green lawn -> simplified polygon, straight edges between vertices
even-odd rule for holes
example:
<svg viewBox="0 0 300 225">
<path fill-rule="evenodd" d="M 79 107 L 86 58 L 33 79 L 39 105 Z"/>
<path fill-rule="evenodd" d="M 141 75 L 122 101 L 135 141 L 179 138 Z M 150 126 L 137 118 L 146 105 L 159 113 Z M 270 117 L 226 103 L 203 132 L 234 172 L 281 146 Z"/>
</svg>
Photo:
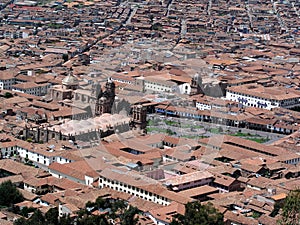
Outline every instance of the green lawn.
<svg viewBox="0 0 300 225">
<path fill-rule="evenodd" d="M 174 135 L 177 133 L 169 129 L 165 129 L 156 127 L 148 127 L 146 128 L 148 133 L 150 133 L 156 131 L 161 133 L 165 133 L 169 135 Z"/>
<path fill-rule="evenodd" d="M 184 124 L 186 125 L 182 125 L 179 127 L 186 128 L 199 129 L 203 129 L 204 127 L 200 125 L 194 125 Z"/>
<path fill-rule="evenodd" d="M 255 135 L 248 133 L 236 132 L 238 133 L 231 134 L 231 136 L 245 137 L 252 136 L 258 136 L 260 135 Z"/>
<path fill-rule="evenodd" d="M 166 125 L 178 127 L 185 128 L 199 129 L 203 129 L 204 127 L 200 125 L 184 124 L 180 124 L 182 123 L 174 121 L 170 121 L 166 120 L 168 121 L 164 121 Z"/>
<path fill-rule="evenodd" d="M 245 138 L 248 140 L 254 141 L 258 143 L 264 143 L 270 140 L 271 139 L 258 137 L 256 138 Z"/>
<path fill-rule="evenodd" d="M 186 124 L 182 124 L 179 122 L 175 121 L 165 120 L 166 121 L 162 121 L 167 125 L 170 126 L 183 128 L 198 129 L 202 129 L 205 128 L 201 125 Z M 148 120 L 147 123 L 148 126 L 157 126 L 159 124 L 160 120 L 159 119 L 156 119 L 152 120 Z"/>
<path fill-rule="evenodd" d="M 164 133 L 166 132 L 166 129 L 159 128 L 155 127 L 147 127 L 147 130 L 148 132 L 157 131 Z"/>
<path fill-rule="evenodd" d="M 170 121 L 166 120 L 167 121 L 164 121 L 166 125 L 173 126 L 180 126 L 180 123 L 174 121 Z"/>
<path fill-rule="evenodd" d="M 213 128 L 209 129 L 209 132 L 216 134 L 220 134 L 221 132 L 222 131 L 218 128 Z"/>
<path fill-rule="evenodd" d="M 208 138 L 208 136 L 206 136 L 200 135 L 202 136 L 196 135 L 197 136 L 193 135 L 182 135 L 181 137 L 185 138 L 194 139 L 199 139 Z"/>
</svg>

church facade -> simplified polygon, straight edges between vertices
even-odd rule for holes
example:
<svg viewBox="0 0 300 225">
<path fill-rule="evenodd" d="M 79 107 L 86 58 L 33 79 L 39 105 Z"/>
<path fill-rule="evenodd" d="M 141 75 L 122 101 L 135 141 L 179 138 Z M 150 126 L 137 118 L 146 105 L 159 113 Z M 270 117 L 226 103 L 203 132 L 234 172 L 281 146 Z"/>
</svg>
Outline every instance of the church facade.
<svg viewBox="0 0 300 225">
<path fill-rule="evenodd" d="M 74 132 L 80 130 L 77 126 L 70 126 L 66 127 L 67 121 L 62 120 L 60 126 L 54 126 L 48 125 L 37 124 L 26 126 L 23 136 L 24 140 L 31 139 L 35 142 L 47 142 L 52 139 L 61 140 L 85 140 L 94 139 L 97 137 L 104 137 L 113 134 L 116 129 L 119 132 L 124 132 L 133 129 L 145 130 L 147 122 L 146 119 L 147 113 L 146 109 L 140 105 L 133 105 L 132 108 L 128 102 L 120 101 L 116 97 L 115 89 L 116 89 L 115 83 L 109 78 L 103 87 L 98 83 L 92 85 L 92 88 L 87 89 L 79 88 L 79 83 L 76 77 L 70 74 L 62 81 L 62 85 L 54 86 L 50 91 L 50 95 L 53 100 L 61 102 L 65 106 L 82 109 L 88 112 L 88 119 L 76 120 L 76 118 L 72 118 L 73 123 L 80 124 L 85 122 L 91 126 L 90 129 L 85 129 L 80 132 Z M 110 115 L 116 122 L 123 121 L 122 123 L 111 122 L 103 127 L 99 126 L 103 123 L 101 119 L 104 115 L 106 119 L 104 121 L 108 121 L 108 115 Z M 125 107 L 130 109 L 126 113 L 132 115 L 121 115 L 122 107 Z M 122 116 L 122 120 L 118 117 Z M 88 127 L 87 125 L 82 127 Z M 91 118 L 93 122 L 90 121 Z"/>
</svg>

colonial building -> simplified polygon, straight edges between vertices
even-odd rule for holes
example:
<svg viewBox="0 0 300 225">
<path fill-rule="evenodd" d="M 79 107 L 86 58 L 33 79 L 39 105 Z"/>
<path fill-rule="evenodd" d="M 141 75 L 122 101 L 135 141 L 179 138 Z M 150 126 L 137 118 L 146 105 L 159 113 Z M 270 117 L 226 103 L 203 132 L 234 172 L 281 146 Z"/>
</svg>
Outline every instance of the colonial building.
<svg viewBox="0 0 300 225">
<path fill-rule="evenodd" d="M 111 113 L 115 98 L 115 85 L 113 81 L 109 78 L 105 85 L 103 90 L 100 84 L 98 83 L 93 84 L 90 88 L 79 88 L 79 80 L 70 73 L 67 77 L 62 80 L 62 84 L 53 86 L 50 90 L 50 96 L 52 100 L 62 102 L 66 106 L 78 108 L 87 111 L 90 117 L 94 116 L 98 116 L 107 113 Z"/>
<path fill-rule="evenodd" d="M 29 138 L 36 142 L 43 142 L 45 143 L 52 139 L 59 140 L 70 140 L 74 141 L 78 140 L 87 141 L 98 140 L 102 138 L 112 134 L 117 130 L 120 132 L 124 132 L 129 130 L 129 125 L 132 118 L 118 114 L 110 114 L 106 113 L 98 116 L 84 120 L 67 120 L 60 124 L 59 125 L 49 126 L 38 125 L 34 126 L 25 126 L 25 135 L 23 139 L 27 140 Z"/>
<path fill-rule="evenodd" d="M 34 82 L 23 82 L 25 83 L 20 83 L 12 85 L 12 90 L 16 92 L 19 92 L 33 95 L 38 96 L 43 96 L 47 94 L 48 88 L 50 88 L 50 84 L 45 83 L 41 84 L 37 84 Z"/>
<path fill-rule="evenodd" d="M 201 93 L 202 78 L 201 77 L 199 74 L 195 74 L 191 81 L 191 85 L 190 86 L 191 88 L 190 95 L 195 95 Z"/>
<path fill-rule="evenodd" d="M 175 193 L 167 189 L 167 188 L 156 181 L 150 178 L 148 178 L 133 171 L 127 171 L 116 169 L 107 168 L 100 172 L 99 185 L 100 188 L 105 188 L 105 187 L 121 192 L 127 193 L 132 195 L 154 203 L 164 205 L 168 205 L 174 201 L 179 203 L 186 204 L 187 202 L 193 200 L 188 197 L 182 196 Z"/>
<path fill-rule="evenodd" d="M 77 89 L 79 84 L 79 82 L 77 78 L 70 73 L 67 77 L 62 80 L 62 85 L 56 85 L 51 88 L 50 89 L 50 95 L 53 100 L 57 101 L 61 101 L 67 99 L 72 99 L 73 95 L 73 91 Z"/>
<path fill-rule="evenodd" d="M 101 87 L 100 88 L 99 92 L 98 92 L 95 109 L 95 115 L 101 115 L 105 113 L 111 113 L 115 97 L 115 86 L 114 82 L 110 79 L 109 78 L 105 86 L 105 90 L 103 93 Z"/>
<path fill-rule="evenodd" d="M 133 127 L 141 130 L 145 129 L 147 125 L 147 108 L 141 105 L 134 105 L 132 108 L 132 119 Z"/>
<path fill-rule="evenodd" d="M 237 102 L 242 106 L 262 108 L 270 110 L 277 107 L 290 108 L 300 106 L 300 92 L 281 87 L 265 87 L 260 85 L 252 84 L 248 84 L 246 85 L 229 87 L 227 88 L 226 99 Z"/>
</svg>

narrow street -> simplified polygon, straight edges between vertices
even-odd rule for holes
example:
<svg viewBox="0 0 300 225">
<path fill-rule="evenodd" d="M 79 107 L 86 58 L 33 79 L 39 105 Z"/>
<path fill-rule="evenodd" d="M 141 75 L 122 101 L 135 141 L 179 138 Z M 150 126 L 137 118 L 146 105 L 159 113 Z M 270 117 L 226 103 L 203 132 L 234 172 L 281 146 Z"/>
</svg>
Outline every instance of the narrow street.
<svg viewBox="0 0 300 225">
<path fill-rule="evenodd" d="M 183 37 L 185 36 L 187 32 L 186 19 L 182 19 L 181 22 L 181 34 L 180 32 L 181 38 L 185 38 Z"/>
<path fill-rule="evenodd" d="M 131 19 L 133 18 L 136 13 L 138 9 L 138 7 L 136 6 L 134 6 L 133 9 L 131 7 L 131 12 L 128 18 L 124 24 L 127 25 L 129 25 L 131 23 Z"/>
<path fill-rule="evenodd" d="M 252 29 L 253 29 L 253 25 L 252 16 L 249 4 L 249 2 L 248 0 L 246 4 L 245 2 L 246 6 L 245 6 L 247 13 L 249 19 L 250 27 Z"/>
<path fill-rule="evenodd" d="M 273 0 L 271 0 L 272 6 L 273 6 L 273 10 L 276 15 L 279 25 L 280 23 L 281 28 L 287 31 L 289 30 L 284 21 L 281 17 L 279 12 L 277 8 L 277 2 Z"/>
<path fill-rule="evenodd" d="M 168 17 L 169 16 L 169 12 L 172 6 L 172 4 L 173 0 L 169 0 L 167 6 L 167 11 L 165 16 Z"/>
<path fill-rule="evenodd" d="M 213 0 L 209 0 L 207 8 L 207 15 L 209 15 L 210 17 L 211 13 L 212 1 Z"/>
</svg>

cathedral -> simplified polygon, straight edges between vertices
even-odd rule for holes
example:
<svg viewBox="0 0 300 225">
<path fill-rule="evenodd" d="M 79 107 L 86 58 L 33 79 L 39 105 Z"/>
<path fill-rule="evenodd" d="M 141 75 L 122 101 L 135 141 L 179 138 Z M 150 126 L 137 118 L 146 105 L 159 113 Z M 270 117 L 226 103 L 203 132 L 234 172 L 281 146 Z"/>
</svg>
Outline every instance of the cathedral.
<svg viewBox="0 0 300 225">
<path fill-rule="evenodd" d="M 30 126 L 26 126 L 23 138 L 25 140 L 29 138 L 34 142 L 47 142 L 52 139 L 63 140 L 86 140 L 95 139 L 95 137 L 104 137 L 114 133 L 115 131 L 122 132 L 128 131 L 130 129 L 144 130 L 146 128 L 147 120 L 147 109 L 141 105 L 133 105 L 132 107 L 126 99 L 119 100 L 116 96 L 115 90 L 116 88 L 115 83 L 109 78 L 102 88 L 99 83 L 94 84 L 91 86 L 79 88 L 79 82 L 77 78 L 70 73 L 62 82 L 62 84 L 54 86 L 50 89 L 50 96 L 52 100 L 60 102 L 64 106 L 85 110 L 89 114 L 88 118 L 74 118 L 70 121 L 62 121 L 62 123 L 57 125 L 45 125 L 48 121 L 43 124 L 31 124 Z M 130 118 L 128 114 L 131 114 Z"/>
<path fill-rule="evenodd" d="M 112 113 L 112 110 L 115 98 L 115 83 L 109 78 L 105 84 L 103 90 L 99 83 L 93 84 L 91 88 L 79 88 L 79 82 L 77 78 L 70 72 L 68 76 L 62 80 L 62 84 L 53 86 L 50 90 L 50 98 L 55 101 L 62 102 L 63 105 L 71 107 L 79 108 L 88 112 L 90 117 L 97 116 L 101 115 L 105 113 Z"/>
<path fill-rule="evenodd" d="M 101 115 L 105 113 L 111 113 L 112 111 L 113 106 L 115 98 L 115 83 L 110 79 L 109 78 L 105 85 L 105 89 L 103 92 L 101 86 L 98 84 L 94 85 L 97 86 L 93 88 L 93 92 L 96 91 L 96 96 L 97 96 L 95 104 L 95 115 L 97 116 Z"/>
</svg>

